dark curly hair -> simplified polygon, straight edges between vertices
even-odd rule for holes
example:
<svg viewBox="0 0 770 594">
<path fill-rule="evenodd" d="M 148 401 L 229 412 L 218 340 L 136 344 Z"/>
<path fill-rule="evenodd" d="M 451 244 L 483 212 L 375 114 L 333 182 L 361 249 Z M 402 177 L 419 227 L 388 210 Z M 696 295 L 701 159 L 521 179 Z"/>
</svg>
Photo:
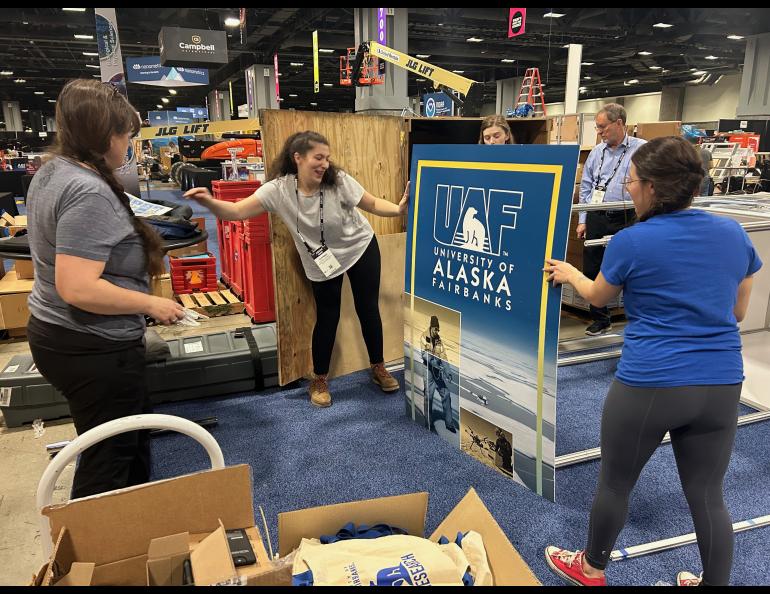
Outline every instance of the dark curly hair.
<svg viewBox="0 0 770 594">
<path fill-rule="evenodd" d="M 704 175 L 702 163 L 695 150 L 683 137 L 668 136 L 653 139 L 642 146 L 633 154 L 632 161 L 636 168 L 637 175 L 641 181 L 651 182 L 655 193 L 654 201 L 648 210 L 639 217 L 639 221 L 644 221 L 656 215 L 670 213 L 688 208 L 699 189 Z"/>
<path fill-rule="evenodd" d="M 310 130 L 292 134 L 285 142 L 278 157 L 273 161 L 267 179 L 272 180 L 290 174 L 297 174 L 297 167 L 294 157 L 295 152 L 304 155 L 317 144 L 330 146 L 328 140 L 322 135 Z M 330 162 L 328 167 L 322 179 L 321 184 L 327 186 L 335 186 L 339 183 L 338 176 L 340 169 L 336 167 Z"/>
</svg>

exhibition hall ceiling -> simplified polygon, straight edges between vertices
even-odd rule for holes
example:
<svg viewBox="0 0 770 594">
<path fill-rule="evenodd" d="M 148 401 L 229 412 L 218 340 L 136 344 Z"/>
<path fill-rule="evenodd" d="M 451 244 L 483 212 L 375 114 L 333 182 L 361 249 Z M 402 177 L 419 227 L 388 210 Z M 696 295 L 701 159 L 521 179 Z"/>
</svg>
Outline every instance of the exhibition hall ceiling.
<svg viewBox="0 0 770 594">
<path fill-rule="evenodd" d="M 714 84 L 721 75 L 740 72 L 748 36 L 770 31 L 770 10 L 758 8 L 589 8 L 527 9 L 526 33 L 510 40 L 507 35 L 508 8 L 410 8 L 408 14 L 408 54 L 426 56 L 426 61 L 482 83 L 485 103 L 495 103 L 496 80 L 522 76 L 527 67 L 539 67 L 547 101 L 563 101 L 569 43 L 582 44 L 581 99 L 658 91 L 667 85 Z M 158 32 L 163 25 L 228 31 L 229 64 L 209 69 L 212 83 L 225 90 L 232 81 L 235 105 L 246 102 L 243 68 L 255 63 L 272 64 L 274 52 L 278 52 L 282 108 L 333 110 L 354 108 L 355 89 L 339 85 L 339 56 L 354 45 L 354 10 L 350 8 L 246 8 L 245 27 L 225 27 L 225 18 L 239 16 L 239 8 L 122 8 L 116 8 L 123 57 L 159 55 Z M 78 13 L 58 8 L 2 8 L 0 38 L 0 98 L 20 101 L 23 108 L 53 113 L 54 100 L 66 79 L 99 75 L 96 40 L 75 37 L 95 34 L 93 8 Z M 129 84 L 129 98 L 140 111 L 204 105 L 208 87 L 181 87 L 173 97 L 162 88 Z M 320 54 L 320 94 L 313 93 L 312 30 L 319 30 L 319 46 L 328 51 Z M 429 83 L 410 73 L 407 78 L 410 96 L 429 91 Z"/>
</svg>

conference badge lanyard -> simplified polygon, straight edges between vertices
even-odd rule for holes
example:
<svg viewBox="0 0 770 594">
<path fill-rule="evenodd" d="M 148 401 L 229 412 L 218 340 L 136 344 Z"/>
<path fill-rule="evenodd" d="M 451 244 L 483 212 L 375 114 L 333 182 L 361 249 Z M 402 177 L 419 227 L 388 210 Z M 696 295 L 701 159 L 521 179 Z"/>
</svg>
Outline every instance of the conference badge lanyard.
<svg viewBox="0 0 770 594">
<path fill-rule="evenodd" d="M 296 228 L 298 236 L 305 246 L 310 256 L 326 278 L 330 278 L 341 269 L 341 265 L 326 244 L 324 234 L 324 220 L 323 216 L 324 198 L 323 190 L 320 190 L 320 201 L 319 208 L 320 228 L 321 244 L 317 249 L 313 250 L 302 234 L 299 228 L 299 215 L 300 203 L 297 178 L 295 175 L 295 191 L 297 199 L 297 211 Z"/>
<path fill-rule="evenodd" d="M 599 179 L 592 193 L 591 204 L 600 204 L 604 202 L 607 189 L 610 183 L 617 173 L 629 146 L 626 145 L 607 181 L 603 184 L 600 183 L 602 169 L 607 147 L 603 149 L 598 171 Z"/>
</svg>

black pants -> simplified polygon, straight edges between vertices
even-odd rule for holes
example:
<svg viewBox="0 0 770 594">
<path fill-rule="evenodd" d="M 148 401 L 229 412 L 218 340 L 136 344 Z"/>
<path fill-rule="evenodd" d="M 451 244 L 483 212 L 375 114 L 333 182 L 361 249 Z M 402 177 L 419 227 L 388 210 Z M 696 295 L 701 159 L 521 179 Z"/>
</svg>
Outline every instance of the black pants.
<svg viewBox="0 0 770 594">
<path fill-rule="evenodd" d="M 370 363 L 374 364 L 383 362 L 383 338 L 382 323 L 379 310 L 379 292 L 381 268 L 381 257 L 376 237 L 373 237 L 367 249 L 359 259 L 347 272 L 351 287 L 356 311 L 361 325 L 363 337 L 369 354 Z M 324 375 L 328 373 L 340 315 L 341 297 L 344 274 L 324 282 L 311 282 L 317 310 L 317 316 L 312 339 L 312 349 L 314 372 L 318 375 Z"/>
<path fill-rule="evenodd" d="M 146 385 L 145 366 L 145 348 L 141 339 L 130 341 L 112 341 L 91 334 L 76 332 L 63 327 L 45 323 L 31 316 L 28 326 L 29 343 L 34 361 L 42 375 L 67 398 L 77 433 L 81 434 L 105 422 L 130 415 L 151 413 L 152 409 Z M 77 498 L 148 482 L 150 475 L 150 456 L 149 431 L 138 431 L 118 435 L 94 445 L 81 454 L 74 479 L 72 497 Z"/>
<path fill-rule="evenodd" d="M 586 240 L 599 239 L 607 235 L 612 235 L 631 224 L 635 219 L 635 213 L 633 209 L 628 210 L 606 211 L 588 211 L 586 218 Z M 602 245 L 593 247 L 585 247 L 583 251 L 583 274 L 591 280 L 595 280 L 600 271 L 605 249 Z M 590 307 L 591 316 L 594 321 L 610 323 L 610 316 L 608 307 L 597 308 L 592 305 Z"/>
<path fill-rule="evenodd" d="M 640 388 L 628 386 L 616 380 L 611 386 L 604 406 L 601 428 L 601 466 L 598 489 L 593 503 L 585 558 L 594 567 L 604 570 L 617 537 L 626 520 L 629 496 L 643 468 L 669 430 L 681 482 L 692 516 L 703 566 L 703 583 L 710 585 L 728 585 L 733 557 L 734 534 L 730 517 L 723 498 L 723 481 L 732 453 L 736 430 L 741 385 L 693 386 L 666 388 Z"/>
</svg>

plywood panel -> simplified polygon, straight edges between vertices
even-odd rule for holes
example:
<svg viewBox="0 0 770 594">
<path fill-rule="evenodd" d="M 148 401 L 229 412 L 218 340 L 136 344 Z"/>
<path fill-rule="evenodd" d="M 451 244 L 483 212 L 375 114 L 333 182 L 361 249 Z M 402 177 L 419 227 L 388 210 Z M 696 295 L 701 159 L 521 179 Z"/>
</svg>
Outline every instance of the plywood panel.
<svg viewBox="0 0 770 594">
<path fill-rule="evenodd" d="M 649 141 L 655 138 L 666 136 L 681 136 L 681 121 L 667 121 L 664 122 L 638 123 L 636 136 Z"/>
<path fill-rule="evenodd" d="M 384 359 L 387 362 L 403 358 L 404 325 L 403 320 L 403 300 L 405 265 L 406 233 L 378 236 L 382 260 L 380 291 L 380 312 L 383 324 Z M 344 281 L 341 316 L 331 363 L 330 376 L 335 377 L 368 368 L 370 364 L 366 347 L 361 334 L 361 328 L 355 310 L 349 283 L 347 277 Z"/>
<path fill-rule="evenodd" d="M 406 122 L 398 117 L 272 110 L 260 111 L 261 128 L 266 163 L 272 163 L 288 137 L 297 131 L 314 130 L 324 135 L 329 141 L 333 161 L 354 177 L 374 196 L 395 202 L 400 199 L 406 183 L 408 167 L 406 155 L 407 149 Z M 308 375 L 312 370 L 311 339 L 315 318 L 315 305 L 311 290 L 289 231 L 279 218 L 271 216 L 273 261 L 279 362 L 279 383 L 283 385 Z M 400 217 L 392 218 L 370 217 L 364 213 L 369 218 L 376 233 L 384 238 L 389 234 L 402 232 L 406 221 Z M 390 256 L 383 250 L 383 268 L 393 266 Z M 352 309 L 341 312 L 343 319 L 355 314 Z M 341 368 L 350 367 L 346 362 Z"/>
</svg>

